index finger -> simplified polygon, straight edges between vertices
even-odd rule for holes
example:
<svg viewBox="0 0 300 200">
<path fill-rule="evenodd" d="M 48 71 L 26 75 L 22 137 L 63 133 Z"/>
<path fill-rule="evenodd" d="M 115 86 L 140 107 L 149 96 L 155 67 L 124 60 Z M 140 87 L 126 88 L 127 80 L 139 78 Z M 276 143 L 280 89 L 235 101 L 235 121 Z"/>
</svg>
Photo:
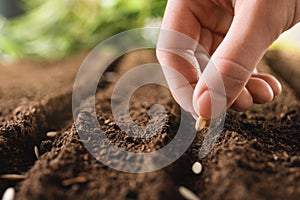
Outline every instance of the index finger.
<svg viewBox="0 0 300 200">
<path fill-rule="evenodd" d="M 187 111 L 195 115 L 194 109 L 192 105 L 193 91 L 192 86 L 197 83 L 200 73 L 200 66 L 195 56 L 195 52 L 199 46 L 198 42 L 200 30 L 201 28 L 199 23 L 195 17 L 183 3 L 185 1 L 177 1 L 175 2 L 169 1 L 167 5 L 166 10 L 161 29 L 157 46 L 157 57 L 161 64 L 170 89 L 177 102 Z"/>
</svg>

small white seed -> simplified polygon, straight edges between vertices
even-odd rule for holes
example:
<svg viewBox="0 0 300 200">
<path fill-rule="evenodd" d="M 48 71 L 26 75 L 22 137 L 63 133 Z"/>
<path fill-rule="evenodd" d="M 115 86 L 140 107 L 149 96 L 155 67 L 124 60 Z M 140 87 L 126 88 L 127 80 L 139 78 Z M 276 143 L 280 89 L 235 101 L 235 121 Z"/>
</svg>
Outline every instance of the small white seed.
<svg viewBox="0 0 300 200">
<path fill-rule="evenodd" d="M 38 146 L 34 146 L 34 150 L 36 158 L 39 159 L 40 156 L 39 151 L 37 147 Z"/>
<path fill-rule="evenodd" d="M 57 133 L 56 131 L 49 131 L 51 132 L 47 132 L 46 136 L 49 137 L 56 137 Z"/>
<path fill-rule="evenodd" d="M 200 174 L 202 171 L 202 164 L 199 162 L 195 162 L 192 167 L 192 171 L 196 174 Z"/>
<path fill-rule="evenodd" d="M 200 200 L 199 197 L 190 190 L 187 188 L 183 186 L 180 186 L 179 188 L 179 192 L 182 196 L 183 197 L 188 200 Z"/>
<path fill-rule="evenodd" d="M 196 130 L 198 131 L 202 130 L 205 126 L 206 124 L 206 120 L 204 118 L 200 117 L 199 117 L 196 122 L 195 127 Z"/>
<path fill-rule="evenodd" d="M 12 181 L 19 181 L 23 180 L 27 178 L 25 175 L 17 174 L 3 174 L 5 175 L 0 175 L 0 179 L 4 179 Z"/>
<path fill-rule="evenodd" d="M 15 191 L 13 187 L 10 187 L 6 189 L 2 197 L 2 200 L 13 200 L 15 195 Z"/>
</svg>

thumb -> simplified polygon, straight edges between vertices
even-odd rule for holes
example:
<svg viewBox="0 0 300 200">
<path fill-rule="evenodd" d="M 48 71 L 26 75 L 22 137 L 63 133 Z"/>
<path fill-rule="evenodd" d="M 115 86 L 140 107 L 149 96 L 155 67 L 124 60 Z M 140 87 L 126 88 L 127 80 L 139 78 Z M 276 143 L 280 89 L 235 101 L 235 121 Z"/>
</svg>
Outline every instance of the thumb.
<svg viewBox="0 0 300 200">
<path fill-rule="evenodd" d="M 253 71 L 264 54 L 269 45 L 279 36 L 279 31 L 271 31 L 268 25 L 269 21 L 266 17 L 262 7 L 256 6 L 248 7 L 241 8 L 237 11 L 227 34 L 213 55 L 196 86 L 194 93 L 193 100 L 194 108 L 199 115 L 208 119 L 214 118 L 225 112 L 226 108 L 230 107 L 242 91 L 250 77 Z"/>
</svg>

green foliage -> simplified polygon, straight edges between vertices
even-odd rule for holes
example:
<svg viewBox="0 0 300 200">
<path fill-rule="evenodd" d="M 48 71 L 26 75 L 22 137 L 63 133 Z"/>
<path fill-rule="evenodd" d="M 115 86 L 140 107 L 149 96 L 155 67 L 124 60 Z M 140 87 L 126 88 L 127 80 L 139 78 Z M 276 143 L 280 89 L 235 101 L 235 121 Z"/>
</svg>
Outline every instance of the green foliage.
<svg viewBox="0 0 300 200">
<path fill-rule="evenodd" d="M 0 52 L 16 57 L 29 56 L 34 56 L 49 59 L 57 59 L 78 50 L 91 48 L 103 40 L 113 35 L 122 31 L 143 26 L 149 17 L 161 17 L 163 13 L 166 2 L 166 0 L 45 0 L 28 0 L 23 2 L 26 14 L 16 18 L 9 20 L 2 18 L 0 20 Z"/>
</svg>

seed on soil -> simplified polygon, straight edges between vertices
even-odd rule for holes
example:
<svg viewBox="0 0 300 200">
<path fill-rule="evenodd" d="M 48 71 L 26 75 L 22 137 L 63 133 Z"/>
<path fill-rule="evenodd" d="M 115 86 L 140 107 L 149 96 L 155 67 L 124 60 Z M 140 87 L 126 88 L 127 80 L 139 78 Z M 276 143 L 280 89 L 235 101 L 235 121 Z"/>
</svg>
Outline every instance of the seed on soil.
<svg viewBox="0 0 300 200">
<path fill-rule="evenodd" d="M 273 154 L 273 157 L 276 162 L 278 160 L 278 156 L 275 154 Z"/>
<path fill-rule="evenodd" d="M 276 167 L 276 165 L 275 164 L 271 162 L 267 162 L 267 166 L 271 168 L 271 169 L 275 169 Z"/>
<path fill-rule="evenodd" d="M 37 159 L 39 159 L 40 156 L 39 151 L 37 147 L 38 146 L 34 146 L 34 152 Z"/>
<path fill-rule="evenodd" d="M 49 131 L 51 132 L 47 132 L 46 136 L 47 134 L 47 137 L 56 137 L 57 133 L 56 131 Z"/>
<path fill-rule="evenodd" d="M 104 122 L 105 126 L 106 125 L 110 122 L 110 119 L 106 119 Z"/>
<path fill-rule="evenodd" d="M 182 196 L 183 197 L 188 200 L 200 200 L 198 196 L 195 194 L 189 189 L 183 186 L 180 186 L 178 190 L 179 190 L 179 192 Z"/>
<path fill-rule="evenodd" d="M 63 186 L 68 186 L 79 183 L 83 183 L 87 182 L 87 178 L 85 177 L 80 176 L 78 177 L 72 178 L 63 180 L 62 183 Z"/>
<path fill-rule="evenodd" d="M 198 131 L 202 130 L 205 126 L 206 124 L 206 120 L 204 118 L 200 117 L 199 117 L 196 122 L 195 127 L 196 130 Z"/>
<path fill-rule="evenodd" d="M 15 191 L 13 187 L 8 187 L 10 188 L 7 188 L 3 194 L 2 199 L 3 200 L 13 200 L 15 195 Z"/>
<path fill-rule="evenodd" d="M 0 175 L 0 179 L 3 179 L 11 181 L 19 181 L 23 180 L 27 178 L 27 176 L 19 174 L 3 174 L 5 175 Z"/>
<path fill-rule="evenodd" d="M 199 162 L 195 162 L 192 167 L 192 171 L 196 174 L 200 174 L 202 171 L 202 164 Z"/>
</svg>

